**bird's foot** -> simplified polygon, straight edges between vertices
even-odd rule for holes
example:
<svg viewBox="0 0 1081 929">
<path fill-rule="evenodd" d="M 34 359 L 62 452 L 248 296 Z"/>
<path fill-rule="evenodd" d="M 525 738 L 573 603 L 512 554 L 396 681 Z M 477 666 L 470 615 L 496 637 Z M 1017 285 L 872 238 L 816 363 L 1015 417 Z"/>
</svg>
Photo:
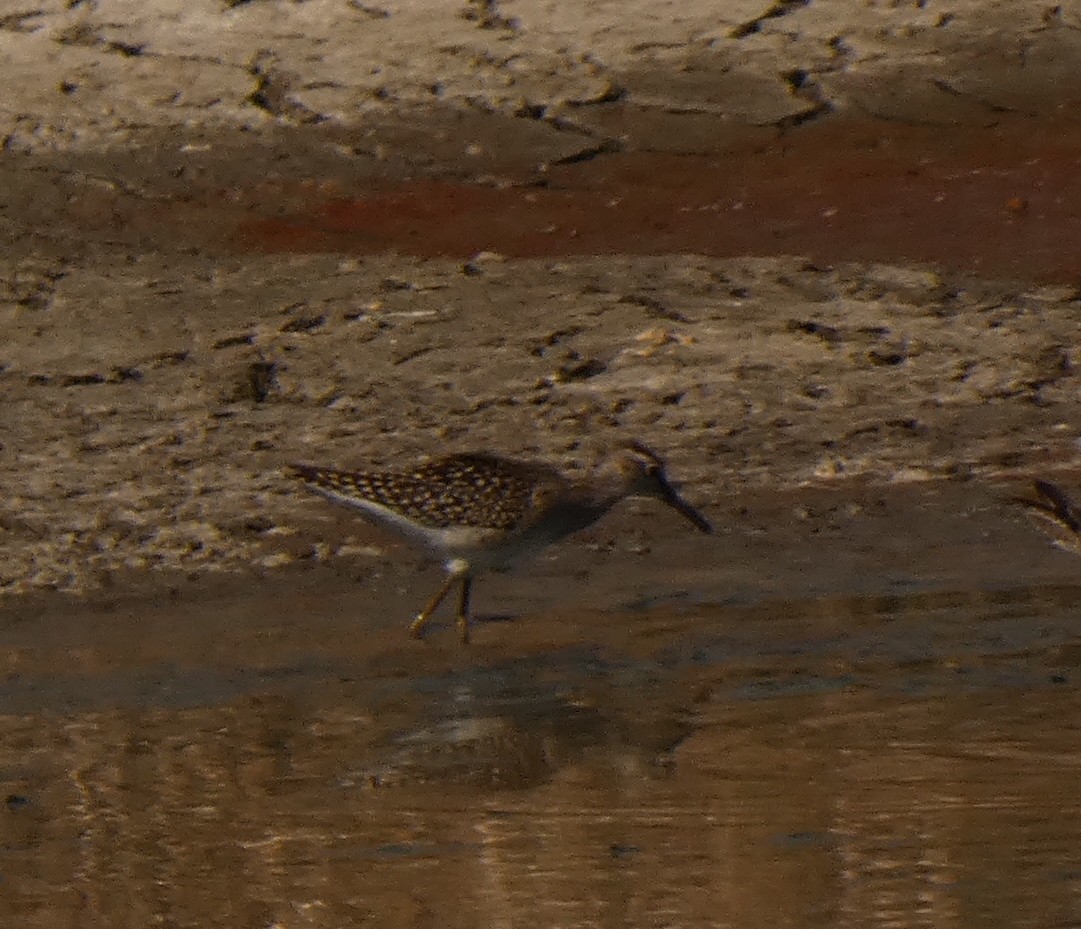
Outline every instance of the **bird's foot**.
<svg viewBox="0 0 1081 929">
<path fill-rule="evenodd" d="M 422 640 L 424 636 L 424 630 L 430 618 L 430 616 L 420 612 L 414 619 L 409 628 L 409 633 L 412 638 Z"/>
</svg>

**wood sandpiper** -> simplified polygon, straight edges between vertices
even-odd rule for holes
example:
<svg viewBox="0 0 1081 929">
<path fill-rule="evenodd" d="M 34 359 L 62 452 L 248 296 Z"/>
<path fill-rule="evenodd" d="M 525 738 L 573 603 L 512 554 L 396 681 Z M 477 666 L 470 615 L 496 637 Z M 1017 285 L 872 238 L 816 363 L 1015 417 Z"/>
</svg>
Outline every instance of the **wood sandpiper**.
<svg viewBox="0 0 1081 929">
<path fill-rule="evenodd" d="M 480 569 L 500 569 L 594 523 L 623 498 L 653 497 L 672 507 L 703 533 L 714 531 L 706 518 L 680 496 L 667 478 L 661 457 L 637 442 L 608 458 L 587 480 L 573 481 L 546 464 L 512 460 L 485 454 L 457 454 L 435 459 L 410 471 L 350 471 L 294 464 L 291 472 L 310 489 L 335 502 L 358 509 L 363 517 L 392 531 L 444 561 L 447 578 L 412 622 L 410 633 L 419 638 L 433 613 L 457 583 L 460 587 L 456 624 L 462 643 L 469 642 L 470 600 L 473 575 Z"/>
</svg>

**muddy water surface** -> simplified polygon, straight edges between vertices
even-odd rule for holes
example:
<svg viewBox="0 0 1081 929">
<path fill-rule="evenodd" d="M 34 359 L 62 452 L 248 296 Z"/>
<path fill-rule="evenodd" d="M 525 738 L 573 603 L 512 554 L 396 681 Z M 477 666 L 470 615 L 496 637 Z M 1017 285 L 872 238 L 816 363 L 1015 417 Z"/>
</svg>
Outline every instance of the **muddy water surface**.
<svg viewBox="0 0 1081 929">
<path fill-rule="evenodd" d="M 937 506 L 922 525 L 942 540 L 940 552 L 898 561 L 890 529 L 904 530 L 913 552 L 917 525 L 851 524 L 842 541 L 821 542 L 820 524 L 764 534 L 734 526 L 705 547 L 660 525 L 652 552 L 635 554 L 626 544 L 574 544 L 519 575 L 485 582 L 475 647 L 460 649 L 445 623 L 426 644 L 405 639 L 401 614 L 434 577 L 408 565 L 362 565 L 348 578 L 328 569 L 207 589 L 181 583 L 157 595 L 31 605 L 6 612 L 0 638 L 5 677 L 0 685 L 0 923 L 13 926 L 747 926 L 1074 926 L 1081 923 L 1081 695 L 1081 585 L 1072 581 L 1076 560 L 1051 550 L 1024 525 L 974 511 L 953 517 Z"/>
</svg>

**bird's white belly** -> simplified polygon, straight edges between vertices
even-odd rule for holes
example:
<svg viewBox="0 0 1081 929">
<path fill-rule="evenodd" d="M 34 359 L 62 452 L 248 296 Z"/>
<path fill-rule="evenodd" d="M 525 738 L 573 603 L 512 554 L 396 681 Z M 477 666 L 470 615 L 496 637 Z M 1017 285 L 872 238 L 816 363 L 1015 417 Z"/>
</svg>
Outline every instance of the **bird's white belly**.
<svg viewBox="0 0 1081 929">
<path fill-rule="evenodd" d="M 602 509 L 563 512 L 557 509 L 545 520 L 520 531 L 468 526 L 430 527 L 419 523 L 381 504 L 324 488 L 314 488 L 323 496 L 356 509 L 371 522 L 391 530 L 440 559 L 467 564 L 470 570 L 507 568 L 523 558 L 530 557 L 555 542 L 589 525 L 602 513 Z"/>
<path fill-rule="evenodd" d="M 551 544 L 552 539 L 529 533 L 505 534 L 499 530 L 462 527 L 438 530 L 441 535 L 438 545 L 434 549 L 451 557 L 466 560 L 473 569 L 505 568 L 524 558 L 529 557 Z"/>
</svg>

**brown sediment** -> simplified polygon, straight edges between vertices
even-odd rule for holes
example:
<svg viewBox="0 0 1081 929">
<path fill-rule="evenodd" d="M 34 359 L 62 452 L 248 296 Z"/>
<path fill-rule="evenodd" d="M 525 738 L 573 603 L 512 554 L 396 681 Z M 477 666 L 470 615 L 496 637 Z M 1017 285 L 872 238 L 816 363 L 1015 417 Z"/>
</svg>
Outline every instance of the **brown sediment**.
<svg viewBox="0 0 1081 929">
<path fill-rule="evenodd" d="M 681 252 L 715 256 L 798 254 L 823 263 L 851 260 L 928 264 L 990 276 L 1069 282 L 1078 280 L 1081 250 L 1076 233 L 1081 216 L 1081 128 L 1076 123 L 1004 118 L 989 126 L 929 126 L 838 120 L 714 154 L 611 153 L 538 171 L 525 170 L 482 183 L 430 178 L 378 183 L 369 189 L 322 199 L 282 216 L 242 219 L 235 234 L 242 247 L 275 252 L 338 251 L 356 255 L 382 252 L 464 258 L 486 249 L 519 258 L 609 254 L 652 255 Z"/>
</svg>

